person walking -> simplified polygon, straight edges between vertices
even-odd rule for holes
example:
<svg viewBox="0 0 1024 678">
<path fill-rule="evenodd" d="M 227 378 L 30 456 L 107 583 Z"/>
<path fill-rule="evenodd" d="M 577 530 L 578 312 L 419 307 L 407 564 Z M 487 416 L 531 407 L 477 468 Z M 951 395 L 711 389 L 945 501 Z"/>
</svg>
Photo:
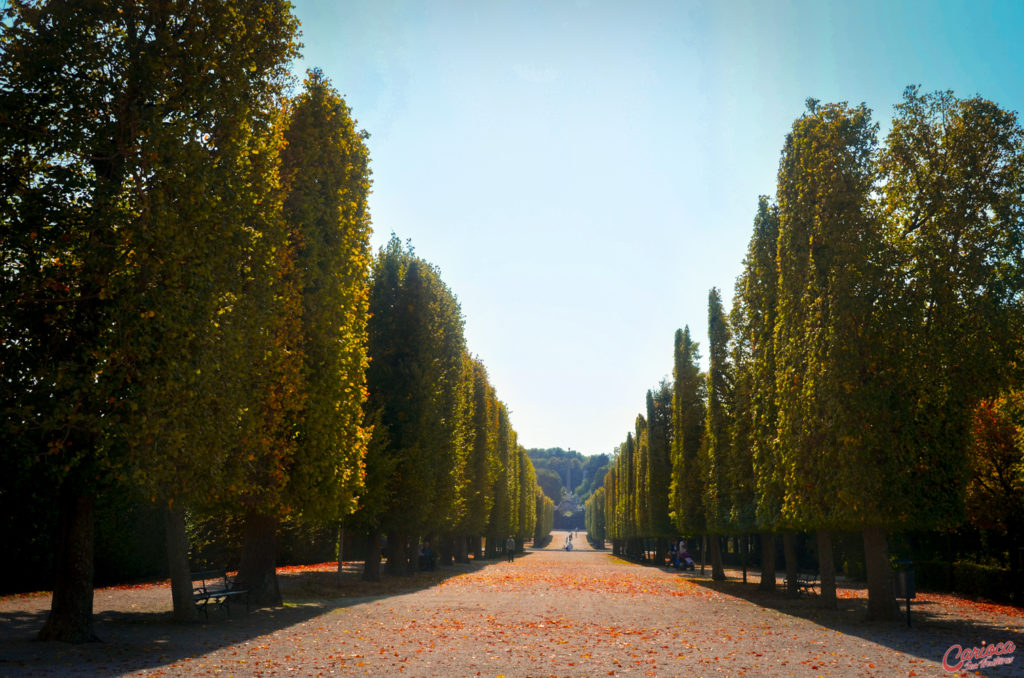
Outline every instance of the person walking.
<svg viewBox="0 0 1024 678">
<path fill-rule="evenodd" d="M 513 562 L 514 558 L 514 554 L 516 545 L 514 538 L 510 536 L 507 540 L 506 544 L 507 562 Z"/>
</svg>

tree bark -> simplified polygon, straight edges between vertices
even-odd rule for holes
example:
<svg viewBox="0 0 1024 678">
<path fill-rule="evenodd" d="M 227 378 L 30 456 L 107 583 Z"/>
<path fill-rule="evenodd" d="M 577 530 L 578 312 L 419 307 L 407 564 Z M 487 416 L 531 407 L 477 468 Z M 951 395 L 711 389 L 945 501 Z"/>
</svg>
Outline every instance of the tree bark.
<svg viewBox="0 0 1024 678">
<path fill-rule="evenodd" d="M 67 478 L 62 485 L 60 493 L 58 541 L 55 566 L 56 576 L 50 613 L 38 636 L 40 641 L 60 641 L 74 643 L 97 641 L 92 622 L 93 598 L 95 497 L 81 490 L 81 484 Z"/>
<path fill-rule="evenodd" d="M 343 524 L 339 523 L 338 528 L 337 566 L 336 575 L 336 586 L 341 587 L 343 580 L 343 570 L 344 546 L 345 532 Z"/>
<path fill-rule="evenodd" d="M 400 576 L 405 574 L 406 570 L 406 554 L 405 543 L 407 538 L 403 533 L 389 532 L 387 536 L 387 573 L 390 575 Z"/>
<path fill-rule="evenodd" d="M 775 544 L 775 535 L 770 532 L 762 532 L 760 536 L 761 540 L 761 574 L 760 581 L 758 586 L 759 590 L 774 592 L 777 588 L 775 555 L 776 551 Z"/>
<path fill-rule="evenodd" d="M 836 587 L 836 574 L 831 533 L 827 530 L 817 530 L 817 539 L 819 558 L 820 604 L 826 608 L 833 609 L 837 608 Z"/>
<path fill-rule="evenodd" d="M 465 564 L 469 562 L 469 550 L 468 548 L 469 538 L 464 536 L 456 537 L 456 562 Z"/>
<path fill-rule="evenodd" d="M 706 558 L 708 538 L 706 534 L 702 535 L 701 550 L 701 575 L 705 574 L 706 562 Z"/>
<path fill-rule="evenodd" d="M 238 584 L 250 591 L 250 601 L 257 605 L 270 606 L 279 606 L 282 601 L 276 573 L 276 534 L 279 520 L 275 517 L 251 511 L 246 517 L 242 557 L 237 578 Z"/>
<path fill-rule="evenodd" d="M 366 581 L 376 582 L 381 580 L 380 564 L 381 554 L 381 536 L 379 532 L 373 531 L 367 537 L 367 555 L 364 564 L 362 579 Z"/>
<path fill-rule="evenodd" d="M 443 566 L 449 566 L 453 565 L 454 559 L 454 538 L 450 536 L 446 536 L 441 538 L 439 545 L 439 564 Z"/>
<path fill-rule="evenodd" d="M 742 580 L 745 585 L 747 583 L 749 544 L 749 536 L 745 534 L 738 538 L 742 571 Z"/>
<path fill-rule="evenodd" d="M 482 538 L 479 536 L 475 536 L 471 538 L 472 544 L 471 552 L 475 561 L 479 561 L 483 559 L 482 544 Z"/>
<path fill-rule="evenodd" d="M 190 571 L 185 511 L 180 504 L 176 507 L 172 505 L 165 511 L 166 543 L 168 566 L 171 582 L 171 589 L 174 620 L 182 622 L 193 622 L 198 620 L 198 610 L 193 600 L 191 575 Z"/>
<path fill-rule="evenodd" d="M 882 527 L 864 527 L 863 532 L 866 571 L 868 588 L 868 607 L 867 616 L 868 620 L 895 620 L 899 612 L 893 585 L 893 577 L 888 558 L 887 535 Z"/>
<path fill-rule="evenodd" d="M 712 574 L 712 580 L 717 581 L 724 581 L 726 578 L 724 571 L 721 546 L 721 537 L 718 535 L 712 535 L 708 537 L 710 545 L 710 551 Z"/>
<path fill-rule="evenodd" d="M 790 597 L 797 597 L 799 592 L 798 587 L 798 582 L 799 566 L 796 551 L 796 535 L 792 532 L 785 532 L 783 535 L 783 545 L 786 573 L 786 595 Z"/>
</svg>

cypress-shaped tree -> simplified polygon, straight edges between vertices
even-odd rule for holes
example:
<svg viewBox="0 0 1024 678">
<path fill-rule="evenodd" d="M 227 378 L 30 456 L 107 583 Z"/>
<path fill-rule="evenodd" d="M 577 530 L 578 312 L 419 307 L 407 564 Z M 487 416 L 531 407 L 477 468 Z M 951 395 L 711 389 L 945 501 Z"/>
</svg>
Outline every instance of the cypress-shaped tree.
<svg viewBox="0 0 1024 678">
<path fill-rule="evenodd" d="M 705 381 L 698 365 L 699 355 L 697 343 L 692 341 L 687 327 L 675 333 L 672 408 L 672 472 L 670 490 L 672 520 L 677 530 L 683 535 L 692 536 L 705 533 L 706 523 L 702 503 L 703 489 L 698 460 L 705 418 Z"/>
</svg>

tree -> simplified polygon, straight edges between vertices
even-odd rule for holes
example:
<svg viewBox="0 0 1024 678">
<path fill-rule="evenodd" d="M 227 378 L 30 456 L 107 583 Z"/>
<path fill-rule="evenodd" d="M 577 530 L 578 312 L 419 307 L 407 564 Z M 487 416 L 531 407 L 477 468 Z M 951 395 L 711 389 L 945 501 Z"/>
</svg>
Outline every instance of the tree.
<svg viewBox="0 0 1024 678">
<path fill-rule="evenodd" d="M 467 468 L 465 540 L 472 540 L 474 556 L 479 559 L 481 555 L 480 541 L 487 529 L 494 503 L 493 487 L 496 481 L 497 429 L 497 397 L 488 379 L 485 367 L 481 362 L 473 360 L 472 400 L 469 461 Z"/>
<path fill-rule="evenodd" d="M 672 410 L 672 472 L 670 489 L 671 515 L 676 529 L 682 534 L 692 536 L 703 533 L 706 525 L 701 499 L 703 492 L 698 464 L 698 455 L 702 439 L 705 416 L 705 382 L 698 365 L 699 355 L 697 343 L 691 340 L 688 327 L 675 333 Z"/>
<path fill-rule="evenodd" d="M 295 414 L 296 425 L 283 432 L 283 437 L 297 441 L 285 469 L 282 504 L 310 520 L 331 521 L 351 512 L 357 490 L 361 487 L 367 432 L 363 427 L 362 405 L 365 400 L 367 285 L 369 258 L 369 221 L 366 205 L 369 188 L 368 154 L 364 142 L 365 134 L 357 132 L 348 108 L 319 71 L 309 71 L 303 92 L 292 102 L 280 164 L 284 190 L 283 217 L 290 233 L 295 262 L 291 275 L 294 291 L 301 299 L 290 348 L 302 361 L 295 401 L 302 406 Z M 255 541 L 247 541 L 239 577 L 260 601 L 279 602 L 274 576 L 273 536 L 264 532 L 276 530 L 275 507 L 251 505 L 247 530 Z"/>
<path fill-rule="evenodd" d="M 712 288 L 709 294 L 709 364 L 706 380 L 706 415 L 703 442 L 699 450 L 698 464 L 703 482 L 703 509 L 708 531 L 711 535 L 712 579 L 724 580 L 725 576 L 723 568 L 719 536 L 728 529 L 731 493 L 730 479 L 727 471 L 733 451 L 730 438 L 732 387 L 731 367 L 728 361 L 728 348 L 730 333 L 718 288 Z"/>
<path fill-rule="evenodd" d="M 553 501 L 561 499 L 561 491 L 563 486 L 561 481 L 561 477 L 554 471 L 548 468 L 536 468 L 537 482 L 547 496 Z"/>
<path fill-rule="evenodd" d="M 487 535 L 488 551 L 492 556 L 501 549 L 509 536 L 514 536 L 518 531 L 519 463 L 518 446 L 515 432 L 511 427 L 506 406 L 498 400 L 497 404 L 496 471 L 494 490 L 494 503 Z"/>
<path fill-rule="evenodd" d="M 632 519 L 634 523 L 637 537 L 644 538 L 651 534 L 651 515 L 649 510 L 650 504 L 648 498 L 651 494 L 650 479 L 650 452 L 648 436 L 648 422 L 642 414 L 638 414 L 635 421 L 635 439 L 636 443 L 631 472 L 634 488 Z"/>
<path fill-rule="evenodd" d="M 878 420 L 887 437 L 862 493 L 869 501 L 870 519 L 882 529 L 939 527 L 957 523 L 962 516 L 967 482 L 972 415 L 979 401 L 997 394 L 1009 379 L 1018 357 L 1024 268 L 1021 249 L 1024 206 L 1024 134 L 1015 115 L 980 97 L 960 100 L 947 91 L 921 95 L 917 87 L 907 88 L 880 158 L 880 195 L 885 240 L 891 257 L 890 293 L 886 298 L 886 334 L 882 337 L 883 373 L 887 410 Z"/>
<path fill-rule="evenodd" d="M 237 391 L 208 389 L 212 379 L 233 361 L 223 349 L 215 315 L 243 285 L 232 276 L 249 257 L 258 225 L 244 221 L 274 212 L 253 204 L 273 181 L 274 142 L 270 132 L 297 26 L 285 3 L 245 3 L 239 8 L 206 1 L 191 5 L 187 14 L 163 3 L 139 2 L 127 6 L 82 8 L 58 3 L 18 2 L 4 9 L 0 149 L 5 163 L 3 229 L 2 337 L 6 424 L 36 443 L 31 453 L 61 489 L 61 542 L 53 606 L 41 638 L 79 641 L 91 638 L 92 509 L 96 494 L 109 485 L 137 484 L 161 502 L 188 502 L 192 477 L 218 477 L 222 461 L 211 444 L 190 445 L 187 441 L 233 411 L 230 400 Z"/>
<path fill-rule="evenodd" d="M 774 333 L 777 301 L 777 278 L 776 257 L 778 237 L 778 211 L 765 196 L 761 195 L 742 274 L 737 281 L 731 323 L 733 330 L 733 361 L 736 371 L 735 415 L 733 433 L 733 521 L 743 529 L 752 524 L 761 528 L 761 589 L 774 591 L 776 587 L 774 530 L 781 523 L 781 509 L 784 493 L 782 466 L 776 441 L 777 411 L 775 389 L 775 371 Z"/>
<path fill-rule="evenodd" d="M 535 546 L 543 544 L 549 539 L 551 531 L 553 527 L 554 513 L 554 502 L 538 485 L 534 492 L 536 504 L 536 523 L 533 538 Z"/>
<path fill-rule="evenodd" d="M 464 465 L 460 424 L 465 418 L 460 390 L 464 380 L 465 346 L 462 315 L 455 297 L 441 279 L 437 269 L 416 257 L 411 247 L 404 248 L 395 236 L 378 254 L 373 267 L 370 298 L 369 351 L 371 362 L 367 374 L 370 396 L 366 407 L 375 420 L 373 436 L 381 441 L 370 448 L 384 458 L 367 460 L 368 471 L 372 468 L 389 474 L 386 479 L 373 478 L 372 485 L 383 489 L 389 500 L 369 504 L 376 516 L 364 511 L 355 520 L 385 530 L 392 550 L 389 562 L 395 573 L 407 570 L 409 543 L 443 529 L 446 516 L 454 513 L 459 477 Z M 371 544 L 379 541 L 379 533 L 371 534 Z"/>
<path fill-rule="evenodd" d="M 533 538 L 537 525 L 537 517 L 538 513 L 536 496 L 537 482 L 536 472 L 524 448 L 520 445 L 517 449 L 519 471 L 518 494 L 518 527 L 517 536 L 520 546 L 525 540 Z"/>
<path fill-rule="evenodd" d="M 603 543 L 607 536 L 606 519 L 606 488 L 603 486 L 596 490 L 587 501 L 585 505 L 585 514 L 587 534 L 590 540 L 599 546 L 603 548 Z"/>
<path fill-rule="evenodd" d="M 669 511 L 669 492 L 671 483 L 672 463 L 672 386 L 667 380 L 663 380 L 657 389 L 647 393 L 646 402 L 647 443 L 649 460 L 647 465 L 648 481 L 648 492 L 645 498 L 650 525 L 648 535 L 657 538 L 656 562 L 663 562 L 667 552 L 667 540 L 673 536 L 674 532 Z"/>
</svg>

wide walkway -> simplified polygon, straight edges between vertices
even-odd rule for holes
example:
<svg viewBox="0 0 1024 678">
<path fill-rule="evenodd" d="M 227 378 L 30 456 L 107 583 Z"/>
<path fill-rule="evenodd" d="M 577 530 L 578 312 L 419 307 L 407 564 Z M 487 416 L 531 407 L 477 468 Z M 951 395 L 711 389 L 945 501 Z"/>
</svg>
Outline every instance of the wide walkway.
<svg viewBox="0 0 1024 678">
<path fill-rule="evenodd" d="M 562 550 L 566 534 L 556 534 L 549 549 L 529 552 L 513 561 L 450 567 L 429 586 L 399 594 L 340 599 L 318 580 L 285 574 L 286 607 L 250 613 L 236 612 L 230 619 L 217 611 L 203 624 L 179 626 L 158 614 L 141 609 L 144 591 L 116 591 L 123 610 L 100 611 L 97 631 L 107 642 L 76 647 L 30 643 L 27 638 L 39 615 L 19 618 L 16 601 L 0 600 L 0 676 L 40 675 L 413 676 L 949 676 L 940 661 L 952 643 L 967 647 L 1010 640 L 1024 648 L 1019 616 L 956 621 L 921 610 L 917 627 L 908 630 L 904 623 L 866 624 L 848 600 L 835 612 L 818 612 L 812 598 L 795 601 L 755 594 L 753 585 L 713 584 L 698 575 L 627 563 L 587 547 L 583 535 L 574 538 L 575 550 Z M 1024 649 L 1018 650 L 1013 663 L 979 673 L 990 676 L 1024 676 Z M 111 604 L 100 594 L 97 608 Z"/>
</svg>

